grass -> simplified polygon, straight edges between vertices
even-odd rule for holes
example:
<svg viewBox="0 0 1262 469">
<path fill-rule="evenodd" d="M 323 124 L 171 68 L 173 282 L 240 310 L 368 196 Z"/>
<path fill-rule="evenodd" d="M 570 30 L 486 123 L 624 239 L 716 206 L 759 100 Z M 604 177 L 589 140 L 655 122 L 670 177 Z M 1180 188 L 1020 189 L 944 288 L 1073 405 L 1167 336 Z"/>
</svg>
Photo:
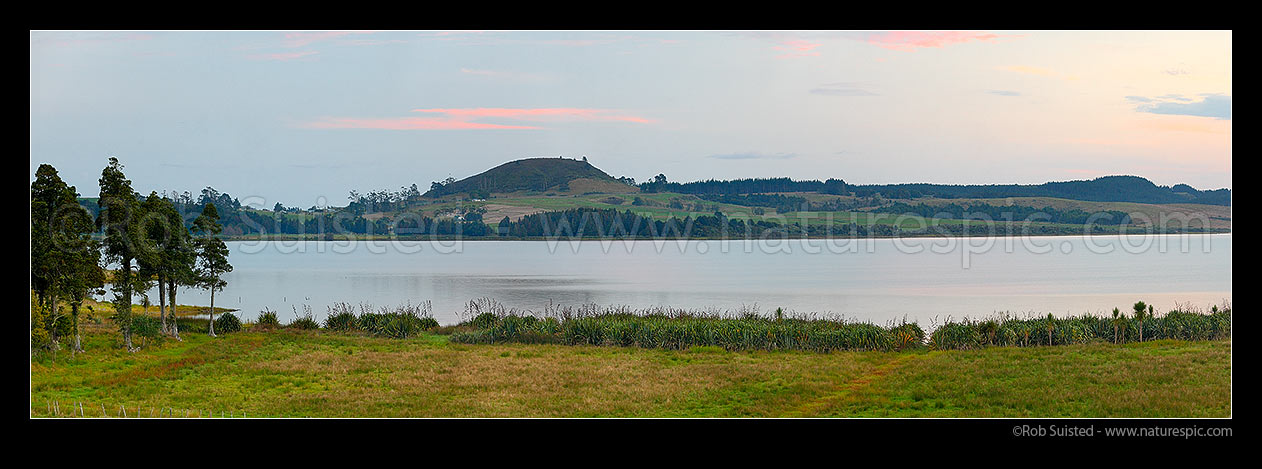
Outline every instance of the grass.
<svg viewBox="0 0 1262 469">
<path fill-rule="evenodd" d="M 114 305 L 108 301 L 102 302 L 89 298 L 84 300 L 81 312 L 88 313 L 101 317 L 107 317 L 114 313 Z M 210 306 L 176 305 L 176 315 L 181 318 L 207 316 L 211 313 Z M 132 314 L 147 314 L 155 317 L 159 316 L 160 306 L 155 302 L 147 308 L 141 305 L 132 304 Z M 236 309 L 217 307 L 213 308 L 216 315 L 224 313 L 237 311 Z M 68 304 L 61 302 L 61 308 L 69 308 Z"/>
<path fill-rule="evenodd" d="M 405 339 L 294 329 L 226 334 L 214 340 L 202 334 L 185 334 L 182 342 L 166 340 L 133 354 L 122 351 L 118 334 L 109 324 L 85 326 L 85 352 L 72 358 L 63 351 L 55 363 L 44 355 L 31 361 L 31 416 L 46 417 L 52 402 L 59 402 L 63 416 L 74 403 L 83 402 L 86 416 L 115 415 L 122 404 L 132 417 L 171 408 L 178 416 L 226 412 L 253 417 L 651 417 L 902 416 L 979 417 L 1014 416 L 1134 417 L 1227 417 L 1231 415 L 1231 340 L 1193 342 L 1171 341 L 1043 347 L 996 347 L 964 351 L 857 352 L 727 351 L 717 347 L 692 347 L 679 350 L 547 344 L 452 344 L 447 336 L 427 333 Z"/>
<path fill-rule="evenodd" d="M 804 414 L 814 416 L 905 417 L 1231 417 L 1231 341 L 1185 342 L 1166 340 L 1120 345 L 1104 344 L 1051 347 L 1010 348 L 1001 347 L 970 351 L 937 351 L 920 354 L 900 364 L 896 371 L 888 373 Z"/>
</svg>

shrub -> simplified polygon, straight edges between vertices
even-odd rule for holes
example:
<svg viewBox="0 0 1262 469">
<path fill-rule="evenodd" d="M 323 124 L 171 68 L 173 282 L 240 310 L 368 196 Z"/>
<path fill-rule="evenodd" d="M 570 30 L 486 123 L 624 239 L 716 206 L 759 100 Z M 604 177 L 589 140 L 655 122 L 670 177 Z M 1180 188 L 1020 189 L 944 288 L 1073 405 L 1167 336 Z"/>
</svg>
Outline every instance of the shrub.
<svg viewBox="0 0 1262 469">
<path fill-rule="evenodd" d="M 359 330 L 370 334 L 395 338 L 405 338 L 417 335 L 421 332 L 438 328 L 439 324 L 432 316 L 430 302 L 427 301 L 419 305 L 402 305 L 392 309 L 384 307 L 374 312 L 371 304 L 361 303 L 359 307 L 360 313 L 356 314 L 353 307 L 348 303 L 339 303 L 328 308 L 329 314 L 325 321 L 324 328 L 331 330 L 344 331 Z"/>
<path fill-rule="evenodd" d="M 179 318 L 176 320 L 180 333 L 207 333 L 209 330 L 209 326 L 210 320 L 207 318 Z M 219 325 L 215 325 L 218 332 Z"/>
<path fill-rule="evenodd" d="M 925 334 L 918 324 L 904 322 L 891 328 L 890 331 L 894 339 L 894 349 L 901 350 L 922 346 L 925 344 Z"/>
<path fill-rule="evenodd" d="M 348 303 L 339 303 L 332 306 L 328 307 L 329 314 L 324 323 L 324 329 L 340 331 L 348 331 L 356 329 L 356 317 L 352 308 Z"/>
<path fill-rule="evenodd" d="M 242 323 L 233 313 L 224 313 L 214 320 L 214 326 L 216 333 L 232 333 L 242 330 Z"/>
<path fill-rule="evenodd" d="M 312 330 L 319 329 L 320 325 L 314 318 L 309 305 L 304 305 L 304 311 L 301 315 L 297 311 L 295 306 L 294 310 L 296 318 L 285 327 L 290 328 L 304 330 Z"/>
<path fill-rule="evenodd" d="M 636 311 L 625 308 L 598 309 L 592 305 L 576 311 L 564 307 L 544 318 L 510 312 L 496 318 L 495 322 L 470 333 L 456 333 L 449 340 L 459 343 L 519 342 L 524 343 L 559 343 L 573 345 L 632 346 L 681 350 L 696 347 L 715 347 L 731 350 L 804 350 L 824 352 L 836 350 L 891 350 L 896 348 L 916 346 L 922 343 L 923 331 L 913 324 L 905 324 L 896 329 L 838 320 L 791 317 L 767 318 L 745 311 L 735 314 L 721 315 L 716 313 L 666 309 L 662 308 Z"/>
<path fill-rule="evenodd" d="M 1143 317 L 1143 323 L 1116 310 L 1111 317 L 1087 315 L 1059 319 L 1051 316 L 1023 319 L 1019 319 L 1006 316 L 979 322 L 973 321 L 949 322 L 939 327 L 931 334 L 930 345 L 936 349 L 971 349 L 986 346 L 1026 346 L 1137 342 L 1164 339 L 1187 340 L 1212 340 L 1230 338 L 1231 318 L 1229 307 L 1211 309 L 1211 313 L 1205 314 L 1183 307 L 1158 316 L 1144 303 L 1134 305 L 1134 312 Z"/>
<path fill-rule="evenodd" d="M 471 325 L 476 329 L 487 329 L 492 327 L 499 322 L 499 318 L 494 313 L 486 312 L 478 315 L 471 321 Z"/>
<path fill-rule="evenodd" d="M 980 348 L 983 343 L 980 329 L 976 324 L 966 321 L 959 323 L 949 322 L 935 329 L 931 335 L 929 344 L 931 348 L 939 350 L 951 349 L 964 350 Z"/>
<path fill-rule="evenodd" d="M 33 294 L 31 300 L 30 333 L 30 339 L 32 350 L 32 354 L 39 350 L 45 349 L 51 346 L 51 335 L 47 327 L 47 323 L 51 312 L 41 304 Z"/>
<path fill-rule="evenodd" d="M 276 312 L 266 308 L 259 313 L 255 326 L 264 329 L 272 329 L 280 327 L 280 323 Z"/>
<path fill-rule="evenodd" d="M 147 339 L 159 340 L 162 338 L 161 327 L 161 323 L 159 319 L 147 314 L 134 314 L 132 317 L 132 330 L 133 337 L 137 337 Z"/>
</svg>

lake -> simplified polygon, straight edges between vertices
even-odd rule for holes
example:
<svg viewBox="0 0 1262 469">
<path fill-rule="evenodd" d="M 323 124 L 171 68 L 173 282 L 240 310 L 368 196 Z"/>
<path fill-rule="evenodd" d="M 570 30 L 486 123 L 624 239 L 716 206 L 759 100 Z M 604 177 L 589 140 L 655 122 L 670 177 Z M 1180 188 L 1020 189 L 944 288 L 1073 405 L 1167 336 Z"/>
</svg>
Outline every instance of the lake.
<svg viewBox="0 0 1262 469">
<path fill-rule="evenodd" d="M 278 312 L 284 322 L 308 304 L 319 321 L 325 317 L 326 307 L 336 302 L 367 302 L 378 306 L 431 301 L 435 318 L 444 324 L 457 323 L 467 301 L 488 296 L 514 309 L 541 311 L 547 304 L 596 304 L 730 310 L 756 305 L 765 314 L 781 307 L 790 312 L 828 314 L 881 324 L 906 317 L 927 327 L 936 319 L 991 316 L 997 312 L 1062 315 L 1127 310 L 1140 299 L 1163 311 L 1185 302 L 1204 309 L 1231 299 L 1232 235 L 1185 235 L 821 240 L 711 241 L 411 241 L 245 241 L 228 243 L 234 271 L 224 276 L 229 286 L 216 295 L 216 306 L 239 309 L 243 319 L 253 319 L 264 306 Z M 209 296 L 205 291 L 181 289 L 180 304 L 209 304 Z"/>
</svg>

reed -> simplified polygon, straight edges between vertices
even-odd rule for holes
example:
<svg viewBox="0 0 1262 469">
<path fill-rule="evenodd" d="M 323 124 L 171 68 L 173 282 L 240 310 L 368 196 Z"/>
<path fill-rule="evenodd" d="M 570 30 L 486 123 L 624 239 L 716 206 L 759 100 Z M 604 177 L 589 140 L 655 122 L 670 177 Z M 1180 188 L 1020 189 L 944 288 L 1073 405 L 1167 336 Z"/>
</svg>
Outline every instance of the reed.
<svg viewBox="0 0 1262 469">
<path fill-rule="evenodd" d="M 384 307 L 375 310 L 371 304 L 361 302 L 356 313 L 356 307 L 346 302 L 340 302 L 328 307 L 328 314 L 323 324 L 323 329 L 342 332 L 361 332 L 371 335 L 395 338 L 408 338 L 439 327 L 438 321 L 432 317 L 432 302 L 426 301 L 418 305 L 406 304 L 392 308 Z"/>
<path fill-rule="evenodd" d="M 624 306 L 581 305 L 576 307 L 548 305 L 541 314 L 510 309 L 490 299 L 485 298 L 469 302 L 459 326 L 466 331 L 453 333 L 450 340 L 459 343 L 547 343 L 675 349 L 698 347 L 719 347 L 729 350 L 794 350 L 824 352 L 844 350 L 887 351 L 926 347 L 941 350 L 965 350 L 999 346 L 1032 346 L 1145 341 L 1165 339 L 1190 340 L 1210 340 L 1230 338 L 1231 312 L 1229 303 L 1205 313 L 1185 305 L 1158 317 L 1145 309 L 1143 322 L 1089 315 L 1060 318 L 1046 316 L 1019 318 L 1006 314 L 982 320 L 948 320 L 928 334 L 915 322 L 890 323 L 884 326 L 829 317 L 785 314 L 781 309 L 769 317 L 757 313 L 757 307 L 743 307 L 735 311 L 691 310 L 662 307 L 635 309 Z"/>
<path fill-rule="evenodd" d="M 320 324 L 316 321 L 309 305 L 304 305 L 304 310 L 302 314 L 298 313 L 296 307 L 293 307 L 295 315 L 295 319 L 285 326 L 288 328 L 304 330 L 314 330 L 320 328 Z"/>
<path fill-rule="evenodd" d="M 924 333 L 916 323 L 881 326 L 869 323 L 846 321 L 842 319 L 780 314 L 774 317 L 761 316 L 756 310 L 744 307 L 734 312 L 720 312 L 713 310 L 687 310 L 659 307 L 636 310 L 623 306 L 600 307 L 595 305 L 584 305 L 577 307 L 547 307 L 543 315 L 500 309 L 493 312 L 472 308 L 476 314 L 467 322 L 475 327 L 475 331 L 452 334 L 451 341 L 461 343 L 495 343 L 499 342 L 558 343 L 570 345 L 600 345 L 674 349 L 686 349 L 694 347 L 719 347 L 729 350 L 794 350 L 824 352 L 839 350 L 898 350 L 923 345 Z"/>
<path fill-rule="evenodd" d="M 1182 340 L 1213 340 L 1231 338 L 1231 308 L 1229 302 L 1221 306 L 1214 306 L 1208 314 L 1188 305 L 1180 305 L 1163 315 L 1157 315 L 1148 308 L 1135 308 L 1141 319 L 1129 318 L 1115 309 L 1111 317 L 1086 315 L 1057 318 L 1051 316 L 1032 318 L 1018 318 L 1006 315 L 981 321 L 975 320 L 949 321 L 933 330 L 928 344 L 932 349 L 951 350 L 963 350 L 994 346 L 1036 346 L 1096 343 L 1124 343 L 1167 339 Z"/>
</svg>

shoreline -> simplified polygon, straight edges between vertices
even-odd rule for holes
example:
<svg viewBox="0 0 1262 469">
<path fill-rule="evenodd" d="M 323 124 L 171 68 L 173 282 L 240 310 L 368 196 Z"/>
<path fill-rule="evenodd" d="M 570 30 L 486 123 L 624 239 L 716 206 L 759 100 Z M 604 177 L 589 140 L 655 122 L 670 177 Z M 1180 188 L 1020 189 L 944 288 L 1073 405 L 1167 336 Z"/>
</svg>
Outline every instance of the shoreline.
<svg viewBox="0 0 1262 469">
<path fill-rule="evenodd" d="M 435 242 L 458 241 L 524 241 L 547 242 L 576 241 L 710 241 L 782 241 L 805 240 L 850 240 L 905 239 L 909 238 L 924 239 L 999 238 L 1052 238 L 1075 237 L 1142 236 L 1158 236 L 1231 235 L 1232 230 L 1220 231 L 1207 231 L 1163 233 L 1086 233 L 988 234 L 946 235 L 938 233 L 926 234 L 911 234 L 895 236 L 858 236 L 840 237 L 818 236 L 768 237 L 749 238 L 731 237 L 642 238 L 638 237 L 558 237 L 554 238 L 542 237 L 472 236 L 467 237 L 449 236 L 418 237 L 414 236 L 359 236 L 337 235 L 332 237 L 287 235 L 251 236 L 225 236 L 220 238 L 226 242 L 267 241 L 317 241 L 332 242 L 355 241 L 430 241 Z"/>
</svg>

